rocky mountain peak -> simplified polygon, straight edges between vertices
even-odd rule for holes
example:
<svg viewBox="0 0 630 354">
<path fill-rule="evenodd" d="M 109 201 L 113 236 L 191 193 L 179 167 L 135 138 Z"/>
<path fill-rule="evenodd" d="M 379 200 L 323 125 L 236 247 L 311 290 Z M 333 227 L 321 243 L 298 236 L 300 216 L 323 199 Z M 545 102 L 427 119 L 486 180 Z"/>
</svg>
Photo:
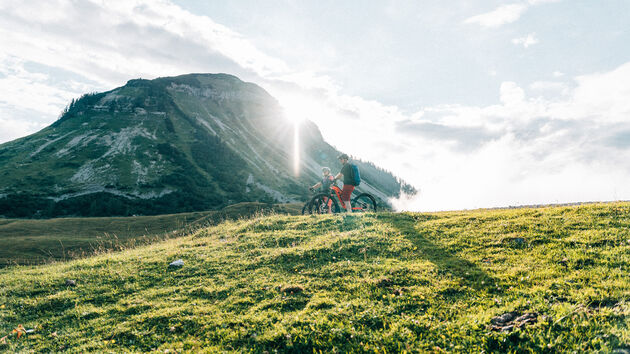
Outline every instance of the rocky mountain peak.
<svg viewBox="0 0 630 354">
<path fill-rule="evenodd" d="M 287 202 L 304 200 L 308 186 L 318 180 L 321 165 L 334 166 L 338 152 L 323 140 L 316 126 L 310 121 L 301 126 L 302 138 L 300 176 L 294 176 L 292 167 L 293 127 L 285 118 L 276 100 L 260 87 L 226 74 L 191 74 L 152 80 L 133 79 L 125 85 L 107 92 L 87 94 L 69 104 L 57 122 L 35 134 L 0 145 L 0 216 L 118 215 L 170 213 L 185 211 L 213 209 L 244 201 Z M 394 176 L 366 163 L 362 172 L 366 188 L 384 200 L 399 193 L 402 184 Z"/>
</svg>

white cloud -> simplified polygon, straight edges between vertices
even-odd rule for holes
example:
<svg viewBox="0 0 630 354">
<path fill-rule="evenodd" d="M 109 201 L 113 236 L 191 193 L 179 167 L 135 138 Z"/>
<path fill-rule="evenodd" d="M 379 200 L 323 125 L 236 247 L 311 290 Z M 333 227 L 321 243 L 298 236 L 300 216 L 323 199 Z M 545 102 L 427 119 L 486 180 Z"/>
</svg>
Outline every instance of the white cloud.
<svg viewBox="0 0 630 354">
<path fill-rule="evenodd" d="M 71 99 L 87 92 L 109 90 L 133 78 L 151 78 L 195 72 L 229 72 L 242 78 L 263 81 L 266 76 L 279 76 L 292 74 L 281 60 L 266 55 L 239 34 L 203 16 L 196 16 L 166 1 L 159 0 L 114 2 L 86 1 L 78 3 L 70 1 L 61 0 L 53 2 L 32 2 L 6 1 L 0 2 L 0 89 L 3 94 L 0 98 L 0 107 L 11 116 L 13 110 L 30 112 L 30 121 L 51 123 Z M 295 78 L 307 82 L 316 77 Z"/>
<path fill-rule="evenodd" d="M 508 4 L 501 5 L 492 11 L 467 18 L 464 22 L 466 24 L 477 24 L 489 28 L 496 28 L 506 24 L 516 22 L 526 11 L 529 7 L 545 3 L 558 2 L 562 0 L 529 0 L 525 2 Z"/>
<path fill-rule="evenodd" d="M 0 8 L 5 29 L 0 30 L 2 49 L 8 53 L 33 62 L 43 61 L 49 65 L 63 68 L 107 85 L 118 84 L 123 80 L 136 75 L 151 78 L 157 73 L 164 75 L 173 75 L 203 68 L 204 60 L 231 69 L 238 67 L 262 76 L 273 73 L 288 72 L 287 67 L 282 61 L 266 55 L 237 33 L 203 16 L 196 16 L 166 1 L 137 1 L 114 2 L 86 1 L 78 4 L 68 1 L 59 1 L 52 6 L 59 9 L 59 14 L 53 16 L 48 12 L 40 10 L 41 2 L 4 1 Z"/>
<path fill-rule="evenodd" d="M 568 116 L 578 120 L 581 116 L 588 115 L 596 117 L 603 122 L 629 122 L 630 112 L 630 61 L 609 72 L 580 76 L 576 78 L 577 86 L 573 93 L 573 99 L 570 106 L 565 109 L 572 112 Z"/>
<path fill-rule="evenodd" d="M 630 157 L 630 124 L 627 119 L 630 114 L 630 63 L 609 72 L 577 77 L 573 88 L 555 82 L 535 81 L 524 90 L 517 82 L 503 82 L 498 89 L 497 104 L 483 106 L 445 105 L 427 107 L 408 114 L 395 106 L 344 94 L 333 78 L 313 71 L 296 72 L 279 59 L 268 56 L 239 34 L 205 17 L 193 15 L 170 3 L 161 1 L 105 2 L 56 2 L 49 6 L 60 10 L 40 14 L 38 2 L 0 2 L 0 89 L 8 94 L 0 100 L 0 142 L 38 130 L 43 122 L 23 118 L 33 114 L 50 115 L 60 111 L 69 99 L 89 88 L 110 89 L 134 77 L 149 78 L 195 72 L 228 72 L 262 85 L 285 106 L 289 115 L 312 119 L 319 125 L 326 139 L 342 150 L 372 161 L 410 181 L 421 190 L 421 194 L 406 205 L 415 210 L 437 210 L 594 199 L 630 198 L 630 190 L 626 187 L 630 168 L 623 168 Z M 544 1 L 530 1 L 526 3 L 505 5 L 490 13 L 472 17 L 467 22 L 493 27 L 516 21 L 528 7 Z M 58 82 L 56 75 L 31 67 L 32 63 L 74 74 L 75 79 Z M 33 99 L 33 106 L 26 104 L 26 98 Z"/>
<path fill-rule="evenodd" d="M 557 94 L 565 96 L 570 93 L 570 89 L 568 85 L 564 82 L 552 81 L 536 81 L 529 85 L 530 89 L 537 92 L 542 95 L 549 94 Z"/>
<path fill-rule="evenodd" d="M 484 27 L 493 28 L 499 27 L 503 25 L 517 21 L 528 8 L 527 4 L 520 4 L 517 3 L 511 4 L 502 5 L 490 12 L 470 17 L 463 22 L 466 24 L 478 24 Z"/>
<path fill-rule="evenodd" d="M 528 3 L 532 5 L 535 5 L 543 3 L 553 3 L 563 1 L 561 0 L 528 0 Z"/>
<path fill-rule="evenodd" d="M 525 48 L 527 48 L 532 45 L 536 44 L 540 41 L 536 38 L 535 33 L 531 33 L 524 37 L 516 38 L 512 39 L 512 43 L 516 45 L 521 45 Z"/>
<path fill-rule="evenodd" d="M 517 84 L 513 82 L 503 82 L 500 87 L 500 101 L 506 106 L 515 106 L 520 104 L 524 101 L 525 95 L 523 89 L 517 86 Z"/>
<path fill-rule="evenodd" d="M 412 166 L 417 171 L 432 171 L 430 175 L 416 174 L 414 181 L 422 191 L 418 197 L 396 201 L 399 208 L 410 210 L 438 210 L 601 200 L 630 199 L 630 187 L 624 180 L 630 179 L 630 169 L 625 162 L 630 156 L 630 105 L 624 97 L 630 97 L 630 62 L 610 72 L 577 77 L 575 89 L 558 82 L 540 82 L 532 84 L 530 89 L 559 90 L 565 95 L 552 100 L 542 97 L 530 98 L 515 82 L 504 82 L 500 88 L 500 104 L 483 107 L 455 107 L 441 113 L 450 117 L 446 125 L 455 128 L 472 120 L 479 127 L 491 128 L 502 137 L 497 139 L 489 135 L 479 149 L 465 152 L 449 149 L 446 143 L 424 141 L 419 134 L 417 140 L 407 140 L 409 151 L 430 150 L 428 154 L 414 160 Z M 412 173 L 409 167 L 404 173 Z"/>
<path fill-rule="evenodd" d="M 0 127 L 3 127 L 0 130 L 0 142 L 9 141 L 22 137 L 26 135 L 34 133 L 43 128 L 48 124 L 42 123 L 31 122 L 23 119 L 13 119 L 0 117 Z M 5 113 L 4 109 L 0 108 L 0 113 Z"/>
<path fill-rule="evenodd" d="M 355 97 L 343 96 L 331 91 L 309 96 L 312 101 L 302 112 L 314 112 L 312 118 L 320 124 L 325 136 L 343 150 L 371 160 L 393 171 L 417 186 L 421 192 L 416 198 L 395 201 L 400 208 L 414 210 L 436 210 L 579 201 L 629 199 L 630 189 L 624 181 L 630 178 L 630 168 L 619 168 L 630 156 L 630 133 L 630 122 L 621 123 L 619 119 L 630 115 L 625 103 L 630 77 L 624 65 L 610 72 L 576 78 L 576 88 L 561 82 L 535 82 L 528 86 L 535 95 L 530 97 L 516 82 L 503 82 L 499 89 L 499 104 L 482 107 L 455 105 L 427 107 L 413 114 L 404 114 L 396 108 Z M 599 105 L 608 105 L 615 114 L 603 119 L 610 112 L 594 113 Z M 357 144 L 358 140 L 370 144 Z M 346 131 L 353 131 L 350 138 Z"/>
<path fill-rule="evenodd" d="M 68 85 L 74 85 L 74 90 L 67 90 L 51 83 L 48 74 L 27 71 L 24 67 L 24 61 L 14 57 L 5 56 L 0 58 L 0 91 L 4 93 L 0 98 L 0 106 L 31 110 L 41 115 L 50 119 L 58 115 L 61 111 L 60 107 L 65 106 L 74 97 L 76 97 L 85 92 L 86 86 L 71 82 Z"/>
<path fill-rule="evenodd" d="M 551 74 L 555 77 L 558 78 L 564 76 L 564 73 L 559 71 L 555 71 Z"/>
</svg>

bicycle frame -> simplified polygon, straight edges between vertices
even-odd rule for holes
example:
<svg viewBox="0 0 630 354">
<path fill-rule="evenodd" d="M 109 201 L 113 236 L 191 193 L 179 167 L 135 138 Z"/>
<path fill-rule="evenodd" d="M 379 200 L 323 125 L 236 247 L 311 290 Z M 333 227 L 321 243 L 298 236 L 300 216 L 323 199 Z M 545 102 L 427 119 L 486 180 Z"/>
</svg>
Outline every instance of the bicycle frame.
<svg viewBox="0 0 630 354">
<path fill-rule="evenodd" d="M 346 208 L 345 204 L 341 199 L 341 190 L 338 186 L 334 185 L 332 186 L 331 187 L 331 192 L 334 192 L 336 195 L 340 205 L 345 211 Z M 360 210 L 363 208 L 357 207 L 352 207 L 352 210 Z"/>
</svg>

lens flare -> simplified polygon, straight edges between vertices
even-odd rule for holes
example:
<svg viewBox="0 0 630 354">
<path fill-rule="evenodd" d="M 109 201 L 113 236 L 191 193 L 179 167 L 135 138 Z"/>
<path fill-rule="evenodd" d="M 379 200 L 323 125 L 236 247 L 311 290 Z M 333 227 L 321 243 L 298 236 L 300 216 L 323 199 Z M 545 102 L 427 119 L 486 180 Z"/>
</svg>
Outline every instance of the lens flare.
<svg viewBox="0 0 630 354">
<path fill-rule="evenodd" d="M 299 176 L 300 172 L 300 167 L 299 169 L 300 161 L 300 156 L 299 127 L 299 123 L 296 119 L 294 122 L 294 135 L 293 158 L 293 164 L 294 174 L 296 177 Z"/>
</svg>

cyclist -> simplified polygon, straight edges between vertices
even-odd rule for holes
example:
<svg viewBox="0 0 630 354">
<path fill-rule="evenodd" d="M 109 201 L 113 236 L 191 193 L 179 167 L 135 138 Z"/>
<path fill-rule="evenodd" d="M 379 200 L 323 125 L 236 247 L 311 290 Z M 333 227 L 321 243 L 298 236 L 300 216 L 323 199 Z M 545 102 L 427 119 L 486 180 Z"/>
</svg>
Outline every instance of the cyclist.
<svg viewBox="0 0 630 354">
<path fill-rule="evenodd" d="M 335 179 L 331 174 L 330 168 L 326 167 L 322 167 L 322 180 L 308 189 L 312 191 L 318 188 L 320 188 L 321 193 L 325 193 L 326 195 L 330 195 L 330 191 L 331 187 L 335 180 Z M 332 199 L 325 197 L 324 201 L 328 206 L 328 213 L 332 213 Z"/>
<path fill-rule="evenodd" d="M 343 166 L 340 172 L 335 176 L 335 180 L 343 178 L 343 187 L 341 195 L 341 201 L 344 203 L 347 214 L 352 212 L 352 210 L 350 202 L 352 193 L 355 188 L 353 177 L 352 166 L 349 162 L 349 158 L 347 154 L 344 153 L 340 155 L 339 154 L 338 159 Z"/>
</svg>

